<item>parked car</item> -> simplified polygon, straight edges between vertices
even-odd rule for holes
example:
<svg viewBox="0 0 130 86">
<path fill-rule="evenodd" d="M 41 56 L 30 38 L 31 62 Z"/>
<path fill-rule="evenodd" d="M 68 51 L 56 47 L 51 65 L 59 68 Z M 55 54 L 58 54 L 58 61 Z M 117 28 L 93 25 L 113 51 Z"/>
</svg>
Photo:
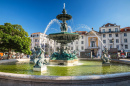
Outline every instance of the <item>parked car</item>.
<svg viewBox="0 0 130 86">
<path fill-rule="evenodd" d="M 128 58 L 124 55 L 121 55 L 120 58 L 124 58 L 122 59 Z"/>
</svg>

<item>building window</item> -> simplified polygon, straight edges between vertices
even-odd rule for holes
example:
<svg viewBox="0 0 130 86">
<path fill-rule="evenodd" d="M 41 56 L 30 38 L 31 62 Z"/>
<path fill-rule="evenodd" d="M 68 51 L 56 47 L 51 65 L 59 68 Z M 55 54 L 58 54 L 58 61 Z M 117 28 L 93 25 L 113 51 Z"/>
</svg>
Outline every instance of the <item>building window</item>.
<svg viewBox="0 0 130 86">
<path fill-rule="evenodd" d="M 35 42 L 38 42 L 38 39 L 35 39 Z"/>
<path fill-rule="evenodd" d="M 83 40 L 83 36 L 81 36 L 82 38 Z"/>
<path fill-rule="evenodd" d="M 119 39 L 116 39 L 116 43 L 119 43 Z"/>
<path fill-rule="evenodd" d="M 118 32 L 118 28 L 115 28 L 115 32 Z"/>
<path fill-rule="evenodd" d="M 56 50 L 59 51 L 59 47 L 57 47 Z"/>
<path fill-rule="evenodd" d="M 73 47 L 71 47 L 71 50 L 73 50 Z"/>
<path fill-rule="evenodd" d="M 109 32 L 111 32 L 111 29 L 109 29 Z"/>
<path fill-rule="evenodd" d="M 110 45 L 110 48 L 112 48 L 112 45 Z"/>
<path fill-rule="evenodd" d="M 128 49 L 128 45 L 125 45 L 125 49 Z"/>
<path fill-rule="evenodd" d="M 32 35 L 31 36 L 32 38 Z"/>
<path fill-rule="evenodd" d="M 81 41 L 81 44 L 84 44 L 84 41 Z"/>
<path fill-rule="evenodd" d="M 105 33 L 105 29 L 103 29 L 103 33 Z"/>
<path fill-rule="evenodd" d="M 78 41 L 76 41 L 76 44 L 78 44 Z"/>
<path fill-rule="evenodd" d="M 110 43 L 112 43 L 112 40 L 109 40 Z"/>
<path fill-rule="evenodd" d="M 95 41 L 91 41 L 91 47 L 95 47 Z"/>
<path fill-rule="evenodd" d="M 118 37 L 118 34 L 115 34 L 115 37 Z"/>
<path fill-rule="evenodd" d="M 119 45 L 116 45 L 116 47 L 119 51 Z"/>
<path fill-rule="evenodd" d="M 124 36 L 127 36 L 127 33 L 124 33 Z"/>
<path fill-rule="evenodd" d="M 124 39 L 124 43 L 127 43 L 127 39 Z"/>
<path fill-rule="evenodd" d="M 57 41 L 56 44 L 57 45 L 58 45 Z"/>
<path fill-rule="evenodd" d="M 106 40 L 103 40 L 103 43 L 106 43 Z"/>
<path fill-rule="evenodd" d="M 127 29 L 124 30 L 127 31 Z"/>
<path fill-rule="evenodd" d="M 104 37 L 107 35 L 103 34 L 103 38 Z"/>
<path fill-rule="evenodd" d="M 109 34 L 109 37 L 112 37 L 112 34 Z"/>
<path fill-rule="evenodd" d="M 76 50 L 78 50 L 78 46 L 76 46 Z"/>
<path fill-rule="evenodd" d="M 81 46 L 81 50 L 84 50 L 84 48 L 85 47 Z"/>
</svg>

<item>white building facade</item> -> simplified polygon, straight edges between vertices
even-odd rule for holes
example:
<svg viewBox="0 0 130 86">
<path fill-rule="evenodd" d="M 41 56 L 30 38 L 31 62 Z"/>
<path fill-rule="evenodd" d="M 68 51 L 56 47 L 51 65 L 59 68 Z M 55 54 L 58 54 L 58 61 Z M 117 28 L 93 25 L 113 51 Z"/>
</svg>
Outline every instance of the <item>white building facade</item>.
<svg viewBox="0 0 130 86">
<path fill-rule="evenodd" d="M 49 55 L 51 53 L 55 51 L 53 51 L 54 49 L 54 42 L 55 41 L 51 40 L 48 39 L 46 33 L 45 35 L 42 33 L 38 32 L 36 33 L 32 33 L 30 37 L 31 41 L 31 49 L 34 49 L 35 46 L 40 46 L 46 53 L 47 51 Z"/>
<path fill-rule="evenodd" d="M 119 25 L 107 23 L 108 24 L 106 24 L 99 28 L 99 31 L 101 35 L 101 39 L 104 45 L 102 45 L 102 51 L 104 48 L 104 46 L 109 49 L 112 48 L 118 48 L 116 49 L 121 50 L 121 37 L 120 33 L 121 35 L 120 30 L 120 26 Z"/>
<path fill-rule="evenodd" d="M 128 55 L 126 56 L 130 57 L 130 27 L 124 27 L 126 28 L 121 28 L 120 33 L 121 31 L 121 50 L 125 51 L 125 53 L 126 51 Z"/>
</svg>

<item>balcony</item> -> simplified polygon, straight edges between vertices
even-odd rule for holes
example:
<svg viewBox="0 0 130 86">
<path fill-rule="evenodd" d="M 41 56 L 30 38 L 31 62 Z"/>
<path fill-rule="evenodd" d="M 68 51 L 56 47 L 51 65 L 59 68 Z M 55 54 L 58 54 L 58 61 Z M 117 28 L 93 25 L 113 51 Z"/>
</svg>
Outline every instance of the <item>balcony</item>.
<svg viewBox="0 0 130 86">
<path fill-rule="evenodd" d="M 104 32 L 98 32 L 101 33 L 119 33 L 121 31 L 106 31 Z"/>
<path fill-rule="evenodd" d="M 98 46 L 92 47 L 90 46 L 86 49 L 100 49 L 100 47 Z"/>
</svg>

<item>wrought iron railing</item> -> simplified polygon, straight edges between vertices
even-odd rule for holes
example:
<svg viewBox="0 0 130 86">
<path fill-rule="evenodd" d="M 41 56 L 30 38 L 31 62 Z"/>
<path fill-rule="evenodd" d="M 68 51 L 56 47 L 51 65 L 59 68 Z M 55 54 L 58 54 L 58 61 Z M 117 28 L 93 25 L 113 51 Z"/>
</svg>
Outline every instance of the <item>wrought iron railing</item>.
<svg viewBox="0 0 130 86">
<path fill-rule="evenodd" d="M 101 33 L 119 33 L 121 31 L 106 31 L 104 32 L 98 32 Z"/>
</svg>

